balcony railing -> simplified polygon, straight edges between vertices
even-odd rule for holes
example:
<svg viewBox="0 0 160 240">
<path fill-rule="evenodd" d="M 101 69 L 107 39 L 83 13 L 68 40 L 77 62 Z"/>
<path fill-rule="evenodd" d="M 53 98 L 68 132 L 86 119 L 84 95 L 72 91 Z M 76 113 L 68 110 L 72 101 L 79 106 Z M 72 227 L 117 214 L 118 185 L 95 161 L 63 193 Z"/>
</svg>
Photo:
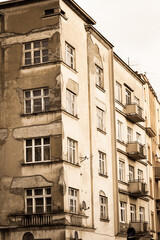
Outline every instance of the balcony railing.
<svg viewBox="0 0 160 240">
<path fill-rule="evenodd" d="M 137 234 L 138 233 L 144 233 L 149 232 L 149 227 L 148 222 L 136 221 L 134 221 L 130 223 L 130 226 L 134 228 Z"/>
<path fill-rule="evenodd" d="M 134 197 L 142 197 L 146 196 L 148 192 L 147 188 L 147 184 L 142 181 L 144 180 L 136 179 L 132 180 L 134 181 L 129 181 L 128 183 L 129 185 L 128 190 L 131 196 Z"/>
<path fill-rule="evenodd" d="M 125 107 L 125 111 L 127 118 L 131 121 L 135 123 L 138 122 L 143 122 L 145 121 L 143 115 L 143 109 L 135 103 L 129 103 L 131 104 L 127 104 Z"/>
<path fill-rule="evenodd" d="M 49 214 L 45 214 L 47 215 L 24 215 L 22 218 L 22 226 L 26 227 L 35 226 L 48 226 L 53 225 L 53 215 Z"/>
<path fill-rule="evenodd" d="M 145 146 L 141 144 L 137 141 L 133 142 L 131 142 L 127 143 L 127 146 L 126 151 L 129 157 L 133 159 L 134 160 L 146 159 L 145 150 Z"/>
<path fill-rule="evenodd" d="M 155 180 L 159 181 L 160 179 L 160 167 L 155 167 Z"/>
</svg>

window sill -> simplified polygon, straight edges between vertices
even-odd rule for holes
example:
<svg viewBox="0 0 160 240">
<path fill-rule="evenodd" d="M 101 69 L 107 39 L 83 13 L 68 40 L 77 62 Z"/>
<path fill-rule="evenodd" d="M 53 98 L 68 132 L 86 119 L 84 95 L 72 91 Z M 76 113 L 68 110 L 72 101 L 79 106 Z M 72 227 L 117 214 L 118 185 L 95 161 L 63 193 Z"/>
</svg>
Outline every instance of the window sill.
<svg viewBox="0 0 160 240">
<path fill-rule="evenodd" d="M 67 64 L 66 62 L 62 61 L 61 62 L 62 64 L 67 67 L 67 68 L 75 73 L 78 73 L 76 69 L 74 69 Z"/>
<path fill-rule="evenodd" d="M 124 185 L 127 185 L 128 187 L 129 184 L 123 181 L 119 180 L 118 179 L 118 183 L 120 183 Z"/>
<path fill-rule="evenodd" d="M 21 163 L 22 166 L 28 166 L 40 164 L 44 164 L 45 165 L 53 163 L 53 161 L 49 160 L 48 161 L 44 161 L 34 162 L 27 162 L 29 163 L 25 162 Z"/>
<path fill-rule="evenodd" d="M 96 84 L 96 87 L 104 93 L 105 93 L 104 87 L 103 89 L 101 86 L 100 86 Z"/>
<path fill-rule="evenodd" d="M 78 163 L 76 164 L 69 162 L 65 160 L 62 160 L 63 163 L 70 165 L 74 167 L 79 167 L 77 168 L 81 167 Z"/>
<path fill-rule="evenodd" d="M 125 146 L 127 146 L 127 144 L 125 142 L 118 139 L 117 138 L 117 142 Z"/>
<path fill-rule="evenodd" d="M 110 221 L 109 218 L 100 218 L 100 221 L 105 222 L 109 222 Z"/>
<path fill-rule="evenodd" d="M 48 62 L 39 63 L 35 64 L 24 65 L 20 66 L 21 69 L 25 69 L 37 67 L 43 66 L 44 65 L 53 64 L 56 62 L 52 62 L 48 61 Z"/>
<path fill-rule="evenodd" d="M 122 106 L 124 109 L 125 107 L 123 103 L 116 99 L 115 102 Z"/>
<path fill-rule="evenodd" d="M 107 133 L 99 128 L 97 128 L 97 131 L 101 132 L 102 134 L 106 135 Z"/>
<path fill-rule="evenodd" d="M 106 178 L 108 178 L 108 175 L 106 174 L 99 173 L 99 176 Z"/>
<path fill-rule="evenodd" d="M 70 113 L 65 110 L 63 110 L 64 113 L 69 116 L 75 119 L 75 120 L 79 120 L 78 115 L 74 115 Z"/>
</svg>

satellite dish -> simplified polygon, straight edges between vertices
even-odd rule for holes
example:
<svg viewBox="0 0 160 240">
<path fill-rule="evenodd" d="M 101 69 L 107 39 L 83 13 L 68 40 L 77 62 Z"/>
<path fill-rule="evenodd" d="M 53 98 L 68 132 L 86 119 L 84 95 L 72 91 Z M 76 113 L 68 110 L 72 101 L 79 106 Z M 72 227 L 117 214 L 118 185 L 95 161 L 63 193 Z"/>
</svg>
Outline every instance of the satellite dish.
<svg viewBox="0 0 160 240">
<path fill-rule="evenodd" d="M 77 240 L 78 240 L 78 232 L 76 230 L 74 234 L 74 239 Z"/>
</svg>

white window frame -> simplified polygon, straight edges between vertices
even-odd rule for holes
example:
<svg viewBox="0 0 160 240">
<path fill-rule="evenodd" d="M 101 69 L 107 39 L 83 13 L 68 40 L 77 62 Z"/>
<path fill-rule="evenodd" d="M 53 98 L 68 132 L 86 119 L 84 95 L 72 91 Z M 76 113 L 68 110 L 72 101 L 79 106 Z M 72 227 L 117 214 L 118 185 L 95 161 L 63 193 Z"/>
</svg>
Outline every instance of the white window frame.
<svg viewBox="0 0 160 240">
<path fill-rule="evenodd" d="M 78 190 L 70 187 L 68 189 L 68 195 L 69 207 L 69 211 L 72 213 L 76 213 L 74 214 L 78 213 Z"/>
<path fill-rule="evenodd" d="M 39 188 L 29 189 L 25 189 L 25 213 L 28 214 L 38 214 L 40 213 L 36 212 L 36 199 L 43 199 L 43 204 L 38 206 L 43 206 L 43 212 L 41 213 L 50 213 L 51 211 L 51 200 L 52 202 L 51 193 L 51 187 L 48 187 L 44 188 Z M 32 205 L 28 206 L 32 209 L 32 212 L 29 212 L 27 211 L 28 207 L 27 201 L 29 200 L 32 200 Z M 38 190 L 42 190 L 42 194 L 38 194 L 34 193 Z M 28 195 L 27 192 L 30 191 L 31 193 L 31 195 Z M 50 207 L 50 211 L 47 211 L 47 207 Z M 48 198 L 50 199 L 50 203 L 47 203 Z M 46 192 L 49 190 L 49 193 Z"/>
<path fill-rule="evenodd" d="M 133 181 L 134 179 L 134 167 L 130 165 L 129 166 L 129 181 Z M 133 171 L 131 171 L 132 168 Z"/>
<path fill-rule="evenodd" d="M 97 108 L 97 128 L 103 131 L 104 131 L 104 111 L 98 107 Z"/>
<path fill-rule="evenodd" d="M 135 95 L 134 98 L 134 104 L 135 102 L 137 106 L 140 106 L 140 102 L 139 97 L 138 99 Z"/>
<path fill-rule="evenodd" d="M 121 121 L 117 120 L 117 124 L 118 134 L 117 133 L 118 140 L 122 142 L 123 140 L 123 123 Z"/>
<path fill-rule="evenodd" d="M 120 83 L 116 82 L 116 100 L 119 100 L 117 101 L 122 102 L 122 85 Z"/>
<path fill-rule="evenodd" d="M 124 161 L 120 159 L 119 162 L 119 180 L 123 182 L 125 181 L 125 165 Z"/>
<path fill-rule="evenodd" d="M 100 151 L 98 151 L 99 161 L 99 173 L 103 175 L 106 175 L 106 154 Z"/>
<path fill-rule="evenodd" d="M 139 209 L 139 218 L 140 222 L 144 222 L 145 220 L 145 208 L 140 206 Z"/>
<path fill-rule="evenodd" d="M 105 196 L 100 195 L 99 197 L 100 205 L 100 219 L 107 219 L 108 217 L 108 198 Z"/>
<path fill-rule="evenodd" d="M 38 40 L 31 42 L 27 42 L 23 44 L 23 64 L 24 66 L 35 65 L 48 62 L 49 60 L 48 42 L 48 39 L 44 39 L 42 40 Z M 36 42 L 37 44 L 38 42 L 40 46 L 39 47 L 35 47 Z M 30 48 L 28 49 L 26 49 L 27 44 L 28 45 L 30 45 Z M 39 55 L 37 56 L 35 56 L 36 51 L 38 53 L 39 51 Z M 29 58 L 31 62 L 27 63 L 26 64 L 27 58 L 29 62 Z M 35 59 L 39 59 L 39 62 L 35 62 Z M 29 56 L 31 57 L 26 57 L 27 54 L 31 55 Z M 47 43 L 47 45 L 45 46 L 42 44 Z M 44 54 L 45 50 L 47 53 L 48 54 Z"/>
<path fill-rule="evenodd" d="M 139 144 L 140 143 L 142 142 L 141 138 L 141 134 L 137 132 L 136 133 L 136 140 Z"/>
<path fill-rule="evenodd" d="M 101 88 L 103 88 L 103 71 L 100 67 L 96 65 L 96 84 Z"/>
<path fill-rule="evenodd" d="M 25 163 L 27 164 L 31 163 L 35 163 L 44 162 L 51 161 L 51 151 L 50 138 L 48 137 L 45 137 L 41 138 L 35 138 L 27 139 L 24 141 L 25 157 Z M 36 162 L 35 156 L 35 152 L 36 148 L 39 148 L 41 152 L 41 159 L 37 161 Z M 49 148 L 49 155 L 50 155 L 49 159 L 45 160 L 44 157 L 44 152 L 46 147 Z M 32 161 L 27 161 L 27 149 L 31 149 Z M 37 139 L 41 139 L 41 144 L 37 145 L 36 146 L 35 142 Z M 33 145 L 27 146 L 27 141 L 31 141 Z M 44 143 L 44 139 L 48 139 L 49 141 L 50 142 L 46 144 Z"/>
<path fill-rule="evenodd" d="M 65 61 L 67 65 L 73 69 L 75 68 L 75 50 L 71 45 L 66 42 L 65 45 Z"/>
<path fill-rule="evenodd" d="M 126 105 L 130 105 L 131 103 L 131 90 L 130 92 L 127 88 L 126 91 Z"/>
<path fill-rule="evenodd" d="M 42 112 L 50 111 L 49 110 L 49 100 L 50 102 L 49 96 L 49 89 L 48 87 L 46 88 L 41 88 L 29 90 L 24 90 L 24 113 L 27 114 Z M 34 108 L 34 102 L 39 99 L 41 100 L 41 106 L 40 104 L 41 110 L 39 111 L 35 111 Z M 35 91 L 40 91 L 40 95 L 36 96 L 34 96 L 34 92 L 37 92 Z M 30 111 L 27 111 L 27 102 L 29 102 L 30 106 L 30 108 L 29 106 Z M 46 104 L 46 100 L 48 100 L 48 104 Z M 48 92 L 48 93 L 45 93 L 45 91 Z M 27 98 L 27 94 L 29 95 Z M 46 108 L 47 106 L 47 110 Z"/>
<path fill-rule="evenodd" d="M 132 142 L 133 138 L 133 132 L 132 128 L 131 128 L 127 126 L 127 143 L 128 143 Z"/>
<path fill-rule="evenodd" d="M 76 94 L 74 94 L 74 93 L 67 89 L 66 90 L 66 109 L 69 114 L 70 112 L 70 114 L 75 116 L 76 114 Z"/>
<path fill-rule="evenodd" d="M 138 176 L 138 180 L 143 180 L 143 171 L 139 169 L 138 170 L 137 172 Z"/>
<path fill-rule="evenodd" d="M 136 206 L 131 204 L 130 207 L 130 220 L 131 222 L 135 222 L 136 220 Z"/>
<path fill-rule="evenodd" d="M 126 223 L 126 203 L 124 202 L 120 202 L 120 222 L 122 223 Z"/>
<path fill-rule="evenodd" d="M 74 140 L 70 138 L 67 138 L 67 161 L 73 164 L 77 164 L 77 142 Z"/>
</svg>

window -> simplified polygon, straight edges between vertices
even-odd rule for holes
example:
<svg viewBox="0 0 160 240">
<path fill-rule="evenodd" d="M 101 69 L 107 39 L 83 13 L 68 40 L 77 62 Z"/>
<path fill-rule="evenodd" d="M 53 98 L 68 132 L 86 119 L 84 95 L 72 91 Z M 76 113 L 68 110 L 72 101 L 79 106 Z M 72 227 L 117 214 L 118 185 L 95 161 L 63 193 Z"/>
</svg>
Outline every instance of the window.
<svg viewBox="0 0 160 240">
<path fill-rule="evenodd" d="M 107 219 L 108 218 L 107 214 L 108 216 L 107 210 L 108 212 L 107 208 L 108 204 L 108 200 L 106 196 L 101 196 L 100 194 L 100 218 L 103 219 Z"/>
<path fill-rule="evenodd" d="M 40 89 L 28 90 L 24 91 L 24 110 L 25 114 L 35 113 L 49 111 L 49 101 L 50 103 L 49 96 L 49 88 L 44 88 Z"/>
<path fill-rule="evenodd" d="M 70 45 L 67 43 L 65 45 L 65 51 L 66 57 L 65 55 L 66 59 L 65 60 L 67 65 L 71 67 L 73 70 L 74 68 L 74 48 Z"/>
<path fill-rule="evenodd" d="M 101 129 L 99 130 L 104 130 L 104 111 L 97 107 L 97 128 Z"/>
<path fill-rule="evenodd" d="M 154 231 L 154 214 L 155 213 L 151 212 L 151 229 L 150 227 L 151 231 Z"/>
<path fill-rule="evenodd" d="M 151 198 L 153 194 L 152 185 L 152 179 L 150 177 L 149 181 L 150 193 Z"/>
<path fill-rule="evenodd" d="M 78 209 L 78 190 L 71 188 L 68 189 L 69 201 L 69 211 L 72 213 L 77 213 Z"/>
<path fill-rule="evenodd" d="M 139 216 L 140 222 L 144 222 L 145 220 L 145 211 L 144 207 L 139 207 Z"/>
<path fill-rule="evenodd" d="M 123 123 L 118 120 L 117 122 L 118 126 L 118 140 L 123 141 Z"/>
<path fill-rule="evenodd" d="M 124 178 L 125 174 L 124 176 L 125 170 L 125 163 L 123 161 L 119 161 L 119 180 L 123 182 L 124 182 Z"/>
<path fill-rule="evenodd" d="M 134 97 L 134 103 L 136 103 L 139 107 L 140 103 L 140 100 L 136 97 Z"/>
<path fill-rule="evenodd" d="M 25 140 L 25 161 L 26 163 L 41 162 L 49 161 L 51 159 L 50 152 L 50 138 L 47 137 L 43 138 L 29 139 Z"/>
<path fill-rule="evenodd" d="M 24 65 L 31 65 L 35 64 L 44 63 L 49 61 L 48 46 L 48 39 L 44 39 L 46 40 L 42 40 L 33 42 L 29 42 L 24 44 Z"/>
<path fill-rule="evenodd" d="M 129 166 L 129 180 L 131 183 L 134 179 L 134 167 L 130 165 Z"/>
<path fill-rule="evenodd" d="M 152 163 L 151 162 L 151 155 L 150 146 L 148 146 L 148 162 Z"/>
<path fill-rule="evenodd" d="M 130 205 L 130 218 L 131 222 L 134 222 L 136 219 L 136 209 L 135 205 Z"/>
<path fill-rule="evenodd" d="M 126 203 L 124 202 L 120 202 L 120 221 L 121 223 L 125 223 L 126 221 Z"/>
<path fill-rule="evenodd" d="M 54 9 L 49 9 L 45 10 L 45 15 L 50 15 L 54 14 Z"/>
<path fill-rule="evenodd" d="M 131 103 L 131 92 L 126 89 L 126 105 L 130 105 Z"/>
<path fill-rule="evenodd" d="M 68 162 L 75 164 L 76 164 L 76 141 L 75 141 L 72 139 L 68 138 L 67 142 L 68 154 Z"/>
<path fill-rule="evenodd" d="M 68 90 L 66 92 L 66 98 L 67 102 L 66 100 L 67 104 L 67 112 L 75 116 L 76 114 L 76 95 L 75 94 Z"/>
<path fill-rule="evenodd" d="M 128 143 L 132 142 L 133 134 L 133 130 L 129 127 L 127 127 L 127 141 Z"/>
<path fill-rule="evenodd" d="M 122 88 L 121 83 L 120 85 L 117 81 L 116 83 L 116 99 L 120 102 L 122 102 Z"/>
<path fill-rule="evenodd" d="M 136 138 L 137 142 L 141 143 L 141 133 L 140 135 L 137 131 L 136 134 Z"/>
<path fill-rule="evenodd" d="M 106 168 L 105 164 L 106 158 L 106 154 L 103 153 L 99 151 L 99 173 L 105 175 L 106 173 L 106 169 L 104 168 Z"/>
<path fill-rule="evenodd" d="M 143 171 L 139 169 L 138 170 L 138 180 L 143 180 Z"/>
<path fill-rule="evenodd" d="M 51 211 L 51 188 L 37 188 L 35 189 L 26 189 L 25 192 L 25 210 L 27 214 L 36 213 L 50 213 Z"/>
<path fill-rule="evenodd" d="M 102 74 L 103 72 L 101 68 L 96 65 L 96 83 L 99 87 L 103 88 L 103 83 Z"/>
</svg>

